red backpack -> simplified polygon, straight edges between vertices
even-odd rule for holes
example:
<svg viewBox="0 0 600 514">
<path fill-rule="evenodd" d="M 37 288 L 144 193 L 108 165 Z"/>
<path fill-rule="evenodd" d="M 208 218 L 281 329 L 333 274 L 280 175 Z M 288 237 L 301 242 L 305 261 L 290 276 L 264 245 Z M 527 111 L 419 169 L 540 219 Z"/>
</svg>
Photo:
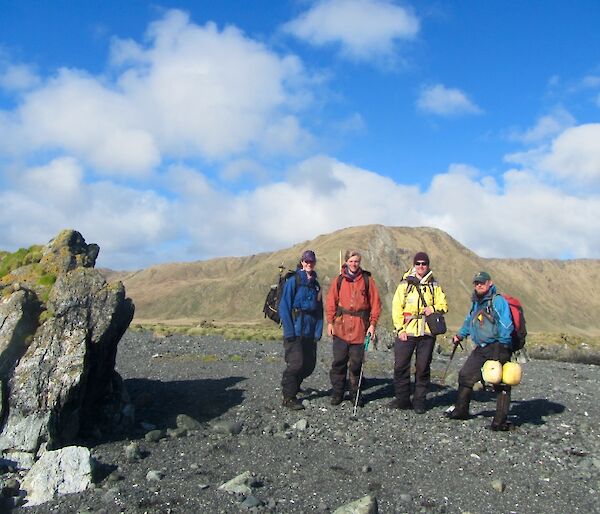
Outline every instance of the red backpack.
<svg viewBox="0 0 600 514">
<path fill-rule="evenodd" d="M 519 299 L 505 294 L 500 294 L 508 303 L 510 310 L 513 323 L 512 340 L 512 350 L 515 351 L 521 350 L 525 345 L 527 333 L 523 307 Z"/>
</svg>

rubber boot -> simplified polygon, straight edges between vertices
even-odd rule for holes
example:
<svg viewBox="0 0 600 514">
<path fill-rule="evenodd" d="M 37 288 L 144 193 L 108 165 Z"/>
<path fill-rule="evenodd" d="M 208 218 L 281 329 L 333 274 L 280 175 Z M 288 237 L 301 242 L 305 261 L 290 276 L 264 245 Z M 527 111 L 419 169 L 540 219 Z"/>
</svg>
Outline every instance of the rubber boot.
<svg viewBox="0 0 600 514">
<path fill-rule="evenodd" d="M 282 402 L 282 406 L 288 409 L 293 410 L 302 410 L 305 408 L 302 403 L 298 398 L 294 397 L 289 398 L 285 396 Z"/>
<path fill-rule="evenodd" d="M 506 431 L 510 430 L 510 424 L 507 420 L 510 405 L 511 393 L 511 388 L 503 388 L 498 390 L 497 391 L 497 396 L 496 413 L 489 428 L 494 431 Z"/>
<path fill-rule="evenodd" d="M 469 406 L 472 392 L 471 388 L 464 386 L 459 386 L 458 391 L 458 395 L 455 407 L 452 411 L 446 413 L 445 416 L 450 419 L 463 420 L 469 419 Z"/>
</svg>

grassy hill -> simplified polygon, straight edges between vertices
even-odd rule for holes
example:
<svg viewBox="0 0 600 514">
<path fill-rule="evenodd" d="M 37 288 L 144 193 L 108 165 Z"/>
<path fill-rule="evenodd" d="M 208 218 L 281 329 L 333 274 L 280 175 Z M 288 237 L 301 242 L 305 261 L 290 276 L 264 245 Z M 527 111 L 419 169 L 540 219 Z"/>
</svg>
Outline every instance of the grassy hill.
<svg viewBox="0 0 600 514">
<path fill-rule="evenodd" d="M 165 264 L 134 272 L 106 272 L 110 280 L 122 280 L 136 307 L 135 322 L 163 322 L 196 324 L 206 320 L 219 322 L 250 323 L 263 321 L 262 308 L 268 287 L 275 282 L 280 264 L 293 268 L 303 250 L 309 248 L 317 252 L 317 269 L 321 283 L 326 291 L 339 270 L 339 252 L 351 248 L 359 249 L 363 256 L 363 267 L 371 271 L 379 287 L 384 306 L 383 325 L 391 329 L 390 312 L 392 296 L 403 273 L 411 265 L 414 253 L 423 250 L 429 254 L 434 274 L 446 292 L 450 309 L 447 317 L 450 327 L 459 327 L 466 312 L 472 288 L 471 279 L 475 272 L 482 269 L 489 271 L 500 290 L 520 298 L 524 305 L 529 331 L 560 332 L 594 335 L 600 335 L 600 260 L 485 259 L 478 256 L 444 232 L 433 228 L 386 227 L 378 224 L 344 229 L 303 242 L 284 250 L 236 258 L 221 258 L 198 262 Z"/>
</svg>

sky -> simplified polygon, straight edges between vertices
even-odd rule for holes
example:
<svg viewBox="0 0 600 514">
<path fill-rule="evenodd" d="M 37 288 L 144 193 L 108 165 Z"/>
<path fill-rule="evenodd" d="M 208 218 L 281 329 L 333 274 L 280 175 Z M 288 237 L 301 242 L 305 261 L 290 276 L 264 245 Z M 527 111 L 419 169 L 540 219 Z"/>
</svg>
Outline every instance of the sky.
<svg viewBox="0 0 600 514">
<path fill-rule="evenodd" d="M 129 271 L 167 262 L 184 262 L 278 250 L 345 227 L 370 224 L 439 228 L 482 257 L 515 258 L 600 258 L 600 32 L 600 2 L 593 0 L 491 0 L 487 1 L 299 0 L 144 1 L 0 0 L 0 249 L 11 251 L 48 241 L 62 229 L 73 228 L 101 248 L 97 266 Z"/>
</svg>

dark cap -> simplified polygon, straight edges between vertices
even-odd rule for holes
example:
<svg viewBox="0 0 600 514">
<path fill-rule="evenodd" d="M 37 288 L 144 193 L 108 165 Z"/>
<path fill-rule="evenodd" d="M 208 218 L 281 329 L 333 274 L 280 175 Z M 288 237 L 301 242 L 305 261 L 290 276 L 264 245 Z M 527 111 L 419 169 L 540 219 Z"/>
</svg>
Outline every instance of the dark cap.
<svg viewBox="0 0 600 514">
<path fill-rule="evenodd" d="M 419 261 L 424 261 L 428 266 L 430 262 L 428 254 L 424 252 L 417 252 L 414 257 L 413 262 L 413 264 L 415 264 Z"/>
<path fill-rule="evenodd" d="M 313 250 L 307 250 L 305 251 L 304 251 L 301 257 L 301 261 L 308 262 L 316 262 L 316 256 Z"/>
<path fill-rule="evenodd" d="M 482 283 L 492 279 L 491 278 L 490 274 L 484 271 L 479 271 L 473 278 L 473 282 L 480 282 Z"/>
</svg>

